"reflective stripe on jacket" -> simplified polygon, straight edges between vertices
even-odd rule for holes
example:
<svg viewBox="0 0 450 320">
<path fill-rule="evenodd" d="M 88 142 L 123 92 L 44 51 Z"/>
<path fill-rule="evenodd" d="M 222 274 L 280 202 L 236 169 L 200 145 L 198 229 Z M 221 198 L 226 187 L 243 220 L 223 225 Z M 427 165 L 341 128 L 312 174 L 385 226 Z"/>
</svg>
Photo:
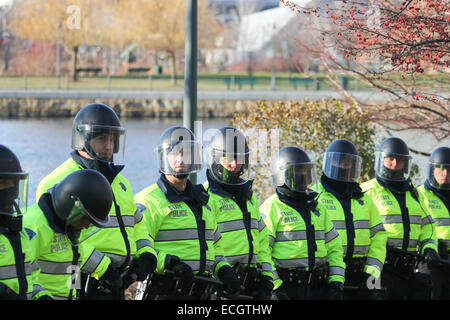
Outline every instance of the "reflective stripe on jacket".
<svg viewBox="0 0 450 320">
<path fill-rule="evenodd" d="M 368 195 L 364 194 L 360 199 L 350 199 L 351 212 L 353 219 L 352 224 L 353 224 L 355 236 L 353 253 L 352 257 L 358 258 L 367 257 L 364 272 L 371 274 L 376 277 L 380 275 L 385 261 L 386 253 L 386 249 L 387 235 L 377 208 L 372 200 Z M 339 200 L 331 193 L 326 191 L 324 187 L 320 184 L 318 189 L 319 195 L 319 201 L 330 217 L 336 229 L 339 233 L 341 237 L 345 256 L 347 252 L 347 234 L 344 210 Z"/>
<path fill-rule="evenodd" d="M 442 201 L 432 190 L 428 190 L 422 185 L 417 189 L 421 195 L 421 199 L 424 203 L 423 208 L 430 214 L 434 220 L 436 224 L 436 228 L 437 236 L 438 240 L 444 242 L 447 246 L 447 250 L 450 251 L 450 212 Z"/>
<path fill-rule="evenodd" d="M 86 241 L 94 248 L 101 254 L 106 256 L 113 262 L 115 266 L 120 267 L 126 261 L 127 255 L 127 248 L 120 227 L 115 205 L 115 202 L 120 209 L 120 213 L 129 243 L 130 247 L 130 258 L 128 265 L 132 262 L 133 257 L 137 257 L 144 252 L 149 252 L 156 255 L 153 246 L 153 240 L 149 237 L 143 217 L 141 212 L 137 210 L 134 200 L 132 188 L 128 180 L 118 173 L 111 185 L 115 200 L 109 213 L 110 219 L 108 226 L 101 229 Z M 71 173 L 84 168 L 78 163 L 70 158 L 62 164 L 42 180 L 38 186 L 36 196 L 38 201 L 41 195 Z M 97 279 L 107 270 L 105 268 L 99 275 L 92 275 Z"/>
<path fill-rule="evenodd" d="M 19 294 L 19 283 L 17 267 L 23 261 L 16 261 L 14 250 L 8 238 L 4 234 L 0 233 L 0 283 L 2 283 L 11 289 L 17 294 Z M 32 245 L 28 235 L 23 228 L 20 232 L 20 238 L 22 250 L 24 267 L 25 269 L 25 276 L 27 284 L 26 294 L 27 299 L 31 299 L 33 294 L 43 290 L 43 289 L 38 283 L 38 279 L 39 267 L 35 260 Z"/>
<path fill-rule="evenodd" d="M 403 219 L 400 205 L 391 191 L 380 185 L 376 179 L 365 182 L 361 186 L 362 190 L 371 197 L 378 209 L 388 236 L 387 245 L 402 249 L 404 237 L 404 232 Z M 405 196 L 405 201 L 409 219 L 410 228 L 409 239 L 406 250 L 411 251 L 415 251 L 419 249 L 421 254 L 427 247 L 437 251 L 437 240 L 435 223 L 430 214 L 424 211 L 421 205 L 413 196 L 410 191 L 406 191 Z"/>
<path fill-rule="evenodd" d="M 278 195 L 273 193 L 260 207 L 261 212 L 268 230 L 273 268 L 277 267 L 284 268 L 308 268 L 308 253 L 306 231 L 306 225 L 300 214 L 293 208 L 279 200 Z M 336 281 L 344 283 L 345 269 L 345 264 L 343 261 L 343 251 L 341 239 L 332 222 L 329 216 L 319 203 L 314 212 L 311 212 L 311 223 L 314 227 L 317 250 L 315 254 L 316 261 L 315 265 L 319 265 L 329 262 L 329 282 Z M 278 283 L 274 286 L 280 286 L 277 273 L 275 276 Z"/>
<path fill-rule="evenodd" d="M 170 202 L 156 182 L 135 195 L 135 200 L 138 206 L 142 208 L 149 234 L 154 240 L 154 246 L 157 253 L 158 263 L 155 273 L 163 273 L 167 254 L 178 256 L 181 260 L 189 265 L 193 269 L 194 273 L 198 272 L 200 267 L 201 247 L 197 223 L 194 213 L 187 204 L 183 201 Z M 205 272 L 216 274 L 217 270 L 225 264 L 229 265 L 225 259 L 221 245 L 221 235 L 218 229 L 212 208 L 207 204 L 202 207 L 202 220 L 204 221 L 205 233 L 205 239 L 207 244 L 206 257 L 206 265 Z"/>
</svg>

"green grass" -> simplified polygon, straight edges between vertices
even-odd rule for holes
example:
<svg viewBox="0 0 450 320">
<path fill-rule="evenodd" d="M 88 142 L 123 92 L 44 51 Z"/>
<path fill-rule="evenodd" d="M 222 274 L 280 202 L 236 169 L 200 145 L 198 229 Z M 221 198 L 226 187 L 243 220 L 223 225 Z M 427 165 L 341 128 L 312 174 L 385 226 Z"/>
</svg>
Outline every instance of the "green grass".
<svg viewBox="0 0 450 320">
<path fill-rule="evenodd" d="M 66 76 L 62 76 L 60 80 L 60 89 L 79 89 L 102 90 L 110 89 L 147 90 L 182 90 L 184 85 L 183 75 L 177 75 L 177 84 L 173 85 L 170 75 L 164 74 L 149 77 L 145 75 L 139 76 L 108 76 L 87 77 L 81 76 L 77 82 L 74 82 L 71 77 Z M 57 88 L 57 78 L 53 76 L 0 76 L 0 89 L 53 89 Z M 227 90 L 227 85 L 224 79 L 229 79 L 233 76 L 236 78 L 249 76 L 245 73 L 221 73 L 219 74 L 199 74 L 198 79 L 197 86 L 199 90 Z M 271 73 L 254 73 L 253 77 L 256 79 L 253 90 L 271 90 L 272 86 L 271 77 Z M 287 73 L 276 73 L 276 90 L 294 90 L 293 84 L 289 81 L 290 75 Z M 370 88 L 367 85 L 355 79 L 349 78 L 348 88 L 351 90 L 365 90 Z M 334 89 L 333 83 L 326 79 L 320 83 L 320 90 L 325 90 Z M 297 85 L 297 90 L 316 90 L 314 83 L 309 83 L 309 88 L 302 84 Z M 290 76 L 293 78 L 306 78 L 311 76 L 297 73 Z M 250 84 L 242 84 L 242 90 L 250 90 Z M 324 78 L 326 74 L 316 74 L 316 78 Z M 238 84 L 235 84 L 235 90 L 239 90 Z M 399 78 L 393 74 L 392 79 Z"/>
</svg>

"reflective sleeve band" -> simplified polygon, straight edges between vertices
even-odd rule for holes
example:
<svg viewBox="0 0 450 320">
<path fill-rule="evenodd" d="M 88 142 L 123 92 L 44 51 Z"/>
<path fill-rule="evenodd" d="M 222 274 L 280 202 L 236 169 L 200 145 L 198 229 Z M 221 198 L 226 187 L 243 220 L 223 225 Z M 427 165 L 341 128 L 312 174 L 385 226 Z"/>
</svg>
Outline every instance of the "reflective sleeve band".
<svg viewBox="0 0 450 320">
<path fill-rule="evenodd" d="M 338 237 L 339 235 L 335 228 L 333 227 L 330 231 L 325 234 L 325 242 L 328 243 Z"/>
<path fill-rule="evenodd" d="M 146 239 L 144 239 L 136 241 L 136 250 L 138 251 L 143 248 L 145 247 L 149 247 L 153 248 L 153 246 L 150 240 Z"/>
<path fill-rule="evenodd" d="M 137 209 L 134 215 L 134 224 L 138 224 L 141 220 L 142 222 L 143 217 L 142 212 L 138 209 Z"/>
<path fill-rule="evenodd" d="M 345 275 L 345 269 L 341 267 L 334 266 L 330 266 L 329 269 L 329 276 L 336 275 L 342 276 L 343 278 Z"/>
<path fill-rule="evenodd" d="M 382 263 L 377 259 L 369 257 L 367 257 L 366 264 L 369 265 L 376 267 L 378 270 L 382 271 L 383 267 L 383 263 Z"/>
<path fill-rule="evenodd" d="M 81 269 L 82 272 L 89 274 L 93 273 L 96 270 L 104 256 L 104 254 L 95 249 L 94 249 L 89 257 L 85 262 Z"/>
<path fill-rule="evenodd" d="M 266 226 L 264 220 L 263 221 L 262 217 L 258 223 L 258 229 L 260 233 Z"/>
<path fill-rule="evenodd" d="M 382 223 L 379 224 L 371 228 L 370 229 L 370 237 L 372 238 L 377 232 L 381 231 L 385 231 L 385 229 Z"/>
<path fill-rule="evenodd" d="M 431 216 L 427 216 L 423 218 L 421 222 L 422 227 L 423 226 L 429 224 L 431 224 L 435 222 Z"/>
</svg>

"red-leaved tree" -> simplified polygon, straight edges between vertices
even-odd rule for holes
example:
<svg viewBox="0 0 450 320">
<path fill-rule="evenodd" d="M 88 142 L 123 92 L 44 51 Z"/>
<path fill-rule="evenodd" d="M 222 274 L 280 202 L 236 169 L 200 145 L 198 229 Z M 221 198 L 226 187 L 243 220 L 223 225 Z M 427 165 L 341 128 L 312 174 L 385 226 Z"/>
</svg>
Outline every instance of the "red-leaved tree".
<svg viewBox="0 0 450 320">
<path fill-rule="evenodd" d="M 281 0 L 283 4 L 291 8 L 304 18 L 308 16 L 321 44 L 316 46 L 315 54 L 320 56 L 323 63 L 329 71 L 350 74 L 362 80 L 374 89 L 388 93 L 391 99 L 388 103 L 371 104 L 359 102 L 361 106 L 371 110 L 372 120 L 387 129 L 394 130 L 406 130 L 413 129 L 424 130 L 433 134 L 439 142 L 450 136 L 450 121 L 449 102 L 450 82 L 448 74 L 449 66 L 450 0 L 389 0 L 329 1 L 310 1 L 307 7 L 302 7 L 293 1 Z"/>
</svg>

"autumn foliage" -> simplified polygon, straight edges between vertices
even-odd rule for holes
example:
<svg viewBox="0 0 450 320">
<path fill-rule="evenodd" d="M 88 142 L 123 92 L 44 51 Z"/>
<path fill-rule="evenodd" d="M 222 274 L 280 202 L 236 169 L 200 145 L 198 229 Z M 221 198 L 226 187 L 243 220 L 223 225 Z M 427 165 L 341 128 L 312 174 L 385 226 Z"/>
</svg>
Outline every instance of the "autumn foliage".
<svg viewBox="0 0 450 320">
<path fill-rule="evenodd" d="M 373 1 L 336 1 L 332 6 L 327 3 L 322 7 L 301 8 L 289 1 L 281 0 L 288 6 L 300 13 L 313 14 L 317 16 L 323 15 L 329 19 L 335 27 L 334 32 L 340 43 L 345 44 L 344 50 L 346 57 L 362 55 L 376 55 L 382 60 L 390 60 L 391 69 L 386 71 L 397 70 L 409 73 L 422 73 L 425 69 L 438 70 L 443 70 L 449 66 L 449 60 L 450 44 L 449 40 L 450 26 L 450 2 L 441 0 Z"/>
</svg>

